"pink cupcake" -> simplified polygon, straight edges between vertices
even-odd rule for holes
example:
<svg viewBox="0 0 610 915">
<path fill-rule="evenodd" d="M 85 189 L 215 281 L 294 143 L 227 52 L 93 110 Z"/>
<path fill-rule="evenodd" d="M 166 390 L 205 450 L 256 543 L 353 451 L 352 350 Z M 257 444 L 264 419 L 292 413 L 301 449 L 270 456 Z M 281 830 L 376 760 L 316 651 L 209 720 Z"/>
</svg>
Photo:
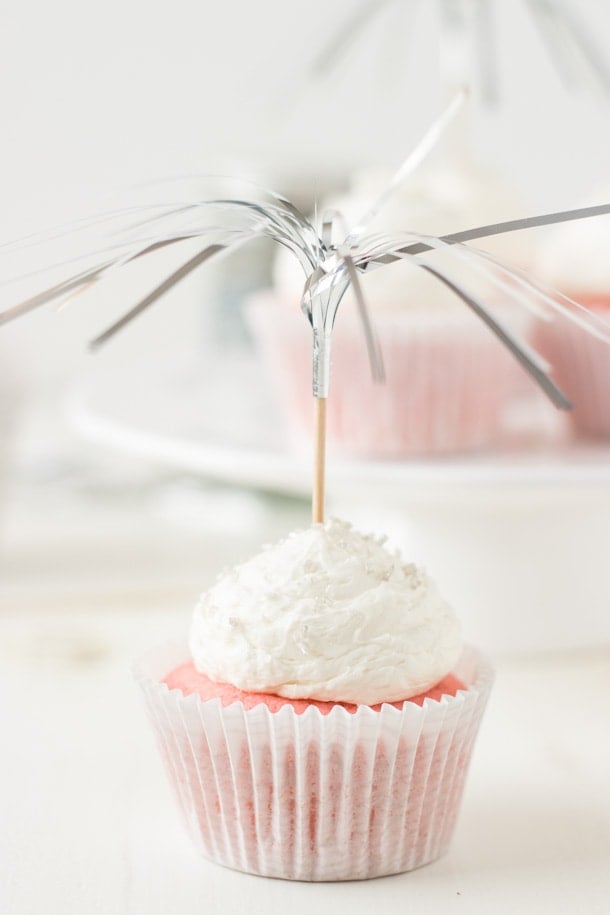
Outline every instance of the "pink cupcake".
<svg viewBox="0 0 610 915">
<path fill-rule="evenodd" d="M 515 365 L 485 325 L 462 306 L 453 302 L 445 308 L 374 311 L 374 328 L 382 352 L 386 383 L 376 383 L 372 378 L 361 324 L 349 302 L 339 312 L 334 332 L 330 395 L 327 416 L 329 442 L 337 454 L 392 459 L 415 455 L 467 452 L 497 445 L 502 439 L 506 415 L 515 386 Z M 311 329 L 295 303 L 292 308 L 271 295 L 262 295 L 248 302 L 247 319 L 264 363 L 272 389 L 286 420 L 289 439 L 295 448 L 305 448 L 311 434 Z"/>
<path fill-rule="evenodd" d="M 374 270 L 361 281 L 385 364 L 386 383 L 373 383 L 363 336 L 351 289 L 340 306 L 334 331 L 328 435 L 334 450 L 349 455 L 394 459 L 413 455 L 464 452 L 492 447 L 501 442 L 513 393 L 519 389 L 523 373 L 487 327 L 441 282 L 414 264 L 405 262 Z M 311 330 L 298 308 L 305 278 L 289 253 L 278 253 L 273 288 L 249 301 L 245 315 L 284 415 L 292 442 L 300 447 L 309 439 L 311 423 Z M 416 231 L 438 235 L 514 215 L 514 200 L 498 190 L 473 167 L 457 165 L 425 167 L 392 196 L 371 226 L 371 232 Z M 431 264 L 444 265 L 450 275 L 493 305 L 501 318 L 515 330 L 526 332 L 527 317 L 509 305 L 510 294 L 452 252 L 435 252 L 427 256 Z M 355 225 L 386 185 L 388 178 L 370 173 L 356 178 L 350 194 L 327 201 L 328 206 L 344 215 L 348 225 Z M 511 241 L 495 239 L 490 244 L 496 254 Z M 522 252 L 513 250 L 508 258 L 522 264 Z"/>
<path fill-rule="evenodd" d="M 574 430 L 585 437 L 604 439 L 610 439 L 610 349 L 606 343 L 564 318 L 536 326 L 534 337 L 535 345 L 552 366 L 554 377 L 573 403 L 569 416 Z M 569 296 L 606 321 L 610 335 L 610 291 L 604 295 L 596 295 L 574 292 Z"/>
<path fill-rule="evenodd" d="M 534 334 L 534 343 L 552 366 L 553 375 L 575 405 L 569 415 L 575 433 L 588 437 L 608 439 L 610 435 L 610 349 L 606 342 L 588 333 L 562 315 L 549 322 L 537 322 Z M 559 226 L 549 233 L 547 242 L 541 252 L 536 272 L 545 280 L 606 322 L 610 335 L 610 271 L 608 267 L 608 248 L 610 244 L 610 224 L 607 218 L 599 217 Z M 597 200 L 607 198 L 607 192 L 597 196 Z"/>
<path fill-rule="evenodd" d="M 474 649 L 463 648 L 455 616 L 423 572 L 386 551 L 381 541 L 360 535 L 344 522 L 332 521 L 294 534 L 223 576 L 202 598 L 194 614 L 189 650 L 180 646 L 167 646 L 147 655 L 136 668 L 166 767 L 187 827 L 204 857 L 253 874 L 315 881 L 361 879 L 406 871 L 432 861 L 446 850 L 454 827 L 474 740 L 492 681 L 490 667 Z"/>
</svg>

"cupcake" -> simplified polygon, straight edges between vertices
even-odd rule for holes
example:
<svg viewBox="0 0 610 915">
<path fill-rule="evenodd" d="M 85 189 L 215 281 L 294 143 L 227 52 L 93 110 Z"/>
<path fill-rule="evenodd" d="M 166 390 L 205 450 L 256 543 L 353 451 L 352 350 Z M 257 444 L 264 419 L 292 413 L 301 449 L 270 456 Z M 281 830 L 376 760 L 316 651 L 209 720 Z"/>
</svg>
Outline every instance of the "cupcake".
<svg viewBox="0 0 610 915">
<path fill-rule="evenodd" d="M 494 446 L 502 438 L 507 410 L 522 373 L 508 353 L 499 348 L 492 333 L 442 282 L 412 263 L 399 263 L 383 267 L 362 278 L 362 286 L 383 355 L 386 379 L 384 386 L 373 383 L 360 322 L 351 289 L 339 308 L 334 334 L 332 370 L 332 407 L 328 417 L 328 437 L 336 452 L 359 456 L 394 459 L 411 455 L 469 451 Z M 245 315 L 286 419 L 292 444 L 301 448 L 309 438 L 311 398 L 307 379 L 311 348 L 310 329 L 298 309 L 304 278 L 289 253 L 280 252 L 276 262 L 273 288 L 249 300 Z M 394 194 L 371 224 L 371 232 L 413 231 L 438 235 L 515 216 L 514 202 L 471 167 L 430 165 Z M 508 308 L 509 291 L 500 289 L 474 267 L 456 259 L 455 252 L 436 251 L 426 256 L 431 265 L 444 265 L 451 276 L 461 280 L 468 289 L 484 298 L 513 329 L 526 332 L 526 318 Z M 356 178 L 349 195 L 328 200 L 318 211 L 328 208 L 341 212 L 349 226 L 355 226 L 388 182 L 387 176 L 368 173 Z M 491 251 L 507 253 L 507 239 L 490 241 Z M 513 240 L 510 259 L 523 263 L 523 252 Z"/>
<path fill-rule="evenodd" d="M 149 654 L 138 665 L 136 675 L 143 688 L 165 766 L 187 826 L 201 853 L 217 863 L 254 874 L 308 881 L 361 879 L 407 871 L 432 861 L 446 850 L 454 827 L 474 741 L 492 680 L 489 666 L 474 649 L 463 647 L 457 618 L 425 573 L 386 549 L 382 540 L 356 532 L 348 523 L 334 520 L 295 533 L 222 576 L 201 598 L 194 612 L 188 647 L 166 646 Z"/>
<path fill-rule="evenodd" d="M 534 333 L 534 343 L 552 366 L 554 377 L 573 402 L 570 420 L 575 433 L 587 437 L 610 439 L 610 354 L 607 343 L 589 333 L 563 316 L 559 316 L 548 322 L 538 321 Z M 610 243 L 610 224 L 606 218 L 593 218 L 560 225 L 549 231 L 546 242 L 540 253 L 535 274 L 606 322 L 610 334 L 610 270 L 608 266 L 608 247 Z M 596 195 L 598 200 L 607 198 L 607 194 Z"/>
<path fill-rule="evenodd" d="M 515 366 L 510 355 L 499 346 L 489 329 L 461 304 L 448 301 L 446 309 L 374 310 L 374 328 L 383 356 L 385 384 L 373 381 L 361 325 L 351 302 L 342 304 L 333 335 L 330 402 L 327 414 L 329 444 L 337 455 L 395 460 L 411 456 L 469 452 L 492 447 L 502 440 L 506 414 L 515 390 Z M 247 317 L 275 397 L 284 418 L 290 445 L 298 451 L 309 446 L 311 431 L 311 330 L 295 303 L 292 310 L 272 295 L 260 294 L 250 299 Z"/>
</svg>

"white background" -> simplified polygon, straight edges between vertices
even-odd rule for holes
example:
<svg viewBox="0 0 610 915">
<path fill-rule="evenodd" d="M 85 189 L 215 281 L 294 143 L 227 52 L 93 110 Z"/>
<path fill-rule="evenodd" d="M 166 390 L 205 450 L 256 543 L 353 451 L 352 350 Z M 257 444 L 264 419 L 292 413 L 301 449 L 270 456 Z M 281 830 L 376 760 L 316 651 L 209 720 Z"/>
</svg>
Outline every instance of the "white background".
<svg viewBox="0 0 610 915">
<path fill-rule="evenodd" d="M 341 61 L 333 78 L 312 83 L 306 74 L 318 51 L 358 5 L 352 0 L 221 2 L 177 0 L 171 4 L 112 0 L 96 6 L 63 0 L 49 4 L 36 0 L 4 5 L 0 21 L 0 240 L 6 240 L 120 203 L 136 184 L 171 176 L 207 172 L 255 175 L 270 185 L 311 200 L 357 165 L 397 166 L 439 110 L 437 5 L 419 0 L 388 3 Z M 567 207 L 591 191 L 599 201 L 608 184 L 609 103 L 584 92 L 566 93 L 521 0 L 496 0 L 494 7 L 502 104 L 496 110 L 480 110 L 474 125 L 475 146 L 484 161 L 522 194 L 527 211 Z M 4 331 L 3 343 L 27 358 L 29 375 L 55 373 L 79 362 L 83 337 L 96 324 L 94 311 L 81 318 L 79 307 L 67 322 L 40 316 Z M 602 48 L 610 48 L 610 7 L 599 0 L 579 0 L 578 12 Z M 31 344 L 35 334 L 44 338 L 45 346 Z M 185 311 L 185 334 L 191 328 Z"/>
<path fill-rule="evenodd" d="M 0 489 L 3 528 L 0 663 L 0 728 L 8 738 L 0 762 L 0 909 L 10 915 L 103 913 L 368 911 L 374 906 L 389 912 L 559 912 L 601 915 L 608 911 L 610 830 L 608 812 L 607 651 L 520 660 L 503 659 L 452 855 L 412 876 L 358 886 L 308 887 L 247 878 L 200 863 L 182 845 L 170 799 L 126 671 L 136 649 L 185 630 L 191 604 L 217 571 L 308 518 L 305 502 L 276 504 L 252 494 L 209 489 L 84 445 L 62 425 L 56 388 L 79 379 L 87 361 L 83 343 L 124 303 L 116 289 L 56 314 L 52 307 L 0 331 L 0 384 L 10 361 L 28 396 L 18 461 Z M 435 3 L 404 0 L 391 4 L 337 70 L 334 83 L 307 83 L 307 65 L 355 3 L 347 0 L 118 2 L 5 2 L 0 13 L 0 241 L 114 205 L 135 184 L 168 176 L 210 171 L 252 174 L 310 201 L 357 166 L 399 164 L 439 110 Z M 521 192 L 528 212 L 568 206 L 610 182 L 610 102 L 564 92 L 520 0 L 496 0 L 503 107 L 476 118 L 476 144 L 483 160 Z M 210 287 L 202 274 L 104 353 L 106 370 L 129 368 L 148 349 L 161 366 L 201 349 L 200 305 Z M 602 0 L 578 0 L 576 6 L 603 48 L 610 54 L 610 6 Z"/>
</svg>

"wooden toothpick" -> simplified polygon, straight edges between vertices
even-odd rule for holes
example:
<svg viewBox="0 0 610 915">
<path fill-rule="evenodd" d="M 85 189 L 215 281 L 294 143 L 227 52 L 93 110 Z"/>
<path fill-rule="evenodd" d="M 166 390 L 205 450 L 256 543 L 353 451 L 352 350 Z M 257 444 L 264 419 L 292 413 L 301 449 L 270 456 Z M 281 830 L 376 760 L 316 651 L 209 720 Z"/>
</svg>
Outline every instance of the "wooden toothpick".
<svg viewBox="0 0 610 915">
<path fill-rule="evenodd" d="M 314 397 L 314 471 L 312 501 L 312 523 L 324 523 L 325 495 L 325 469 L 326 423 L 326 398 Z"/>
</svg>

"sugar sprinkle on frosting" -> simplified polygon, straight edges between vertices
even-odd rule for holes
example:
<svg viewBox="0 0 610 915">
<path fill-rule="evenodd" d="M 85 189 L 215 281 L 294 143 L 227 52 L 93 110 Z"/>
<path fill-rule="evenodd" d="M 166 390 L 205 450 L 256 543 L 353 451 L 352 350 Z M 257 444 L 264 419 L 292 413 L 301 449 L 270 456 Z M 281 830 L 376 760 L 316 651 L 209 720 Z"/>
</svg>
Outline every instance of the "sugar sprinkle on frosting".
<svg viewBox="0 0 610 915">
<path fill-rule="evenodd" d="M 196 668 L 213 680 L 229 683 L 245 691 L 274 693 L 279 696 L 372 705 L 403 700 L 428 690 L 451 671 L 461 652 L 461 634 L 457 618 L 424 571 L 386 548 L 385 539 L 359 533 L 345 521 L 335 519 L 294 532 L 277 544 L 268 546 L 250 560 L 221 575 L 213 587 L 203 594 L 195 610 L 190 635 L 190 648 Z"/>
</svg>

